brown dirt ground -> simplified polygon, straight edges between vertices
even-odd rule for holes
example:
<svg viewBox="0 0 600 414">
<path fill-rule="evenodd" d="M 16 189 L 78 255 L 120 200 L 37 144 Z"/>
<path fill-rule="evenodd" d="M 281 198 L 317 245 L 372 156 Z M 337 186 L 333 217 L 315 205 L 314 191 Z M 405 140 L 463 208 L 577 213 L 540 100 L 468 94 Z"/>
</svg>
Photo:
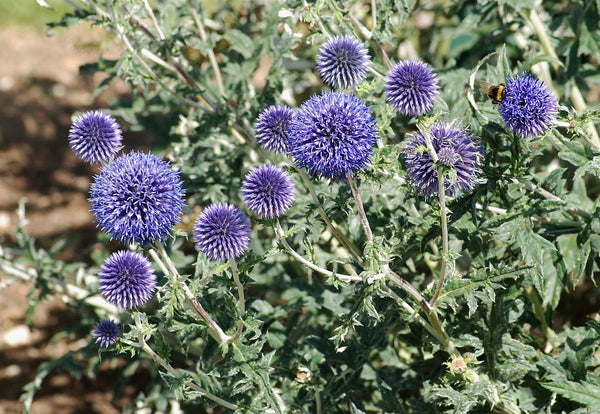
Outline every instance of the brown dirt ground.
<svg viewBox="0 0 600 414">
<path fill-rule="evenodd" d="M 77 28 L 48 37 L 36 30 L 17 27 L 1 27 L 0 32 L 0 240 L 13 241 L 17 224 L 15 211 L 20 198 L 27 197 L 28 231 L 43 241 L 62 235 L 76 235 L 93 240 L 96 231 L 86 198 L 91 176 L 96 170 L 78 159 L 68 147 L 67 139 L 72 113 L 107 106 L 110 98 L 129 94 L 129 87 L 117 81 L 95 99 L 92 94 L 94 85 L 102 80 L 101 76 L 79 76 L 78 69 L 81 64 L 95 61 L 101 52 L 105 57 L 116 57 L 121 52 L 99 29 Z M 77 321 L 77 315 L 66 307 L 57 296 L 46 301 L 35 310 L 35 329 L 29 330 L 25 324 L 28 284 L 17 283 L 0 292 L 0 414 L 23 412 L 18 399 L 24 385 L 33 379 L 40 363 L 57 358 L 69 350 L 77 349 L 86 343 L 85 339 L 64 339 L 48 342 L 66 321 Z M 134 385 L 128 385 L 118 401 L 112 401 L 112 390 L 118 369 L 104 364 L 95 382 L 86 378 L 78 381 L 65 374 L 54 373 L 45 380 L 33 403 L 33 413 L 117 413 L 138 391 Z M 142 148 L 151 143 L 151 136 L 129 133 L 125 130 L 124 142 L 128 148 Z"/>
</svg>

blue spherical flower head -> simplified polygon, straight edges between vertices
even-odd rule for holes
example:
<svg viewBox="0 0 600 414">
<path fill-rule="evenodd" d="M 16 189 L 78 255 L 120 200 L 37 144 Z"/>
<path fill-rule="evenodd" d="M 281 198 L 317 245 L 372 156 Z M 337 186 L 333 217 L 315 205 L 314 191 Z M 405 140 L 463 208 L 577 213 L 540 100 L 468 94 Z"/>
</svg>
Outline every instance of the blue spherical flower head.
<svg viewBox="0 0 600 414">
<path fill-rule="evenodd" d="M 370 66 L 370 58 L 368 52 L 358 40 L 349 36 L 336 36 L 328 41 L 320 48 L 317 59 L 317 68 L 321 77 L 326 84 L 334 88 L 346 88 L 351 87 L 364 81 Z"/>
<path fill-rule="evenodd" d="M 370 165 L 370 160 L 377 137 L 377 131 L 375 119 L 370 109 L 360 99 L 353 95 L 334 92 L 329 92 L 314 96 L 304 103 L 298 111 L 291 124 L 289 145 L 291 154 L 299 167 L 306 167 L 311 174 L 327 178 L 342 179 L 356 171 L 362 171 Z"/>
<path fill-rule="evenodd" d="M 116 306 L 124 309 L 128 309 L 145 304 L 152 296 L 156 286 L 156 277 L 149 260 L 140 253 L 126 250 L 121 251 L 117 251 L 107 258 L 101 267 L 99 274 L 99 289 L 102 296 L 108 301 Z"/>
<path fill-rule="evenodd" d="M 521 76 L 508 77 L 506 87 L 506 96 L 500 102 L 500 112 L 509 130 L 515 134 L 522 137 L 531 136 L 538 136 L 549 128 L 555 120 L 557 112 L 557 98 L 542 81 L 532 75 L 524 72 Z"/>
<path fill-rule="evenodd" d="M 91 187 L 90 198 L 92 209 L 99 227 L 112 237 L 126 243 L 139 243 L 144 245 L 156 241 L 163 241 L 172 234 L 173 226 L 179 222 L 184 203 L 183 198 L 185 193 L 178 172 L 171 169 L 168 163 L 151 154 L 134 151 L 117 158 L 107 165 L 102 167 Z"/>
<path fill-rule="evenodd" d="M 280 216 L 286 212 L 291 206 L 293 202 L 295 189 L 293 181 L 290 175 L 280 167 L 271 165 L 262 165 L 250 171 L 246 176 L 242 186 L 242 193 L 244 201 L 247 205 L 250 212 L 262 218 L 272 219 Z"/>
<path fill-rule="evenodd" d="M 439 94 L 439 90 L 438 79 L 430 66 L 424 62 L 415 60 L 406 60 L 400 62 L 390 69 L 386 81 L 386 89 L 387 99 L 390 104 L 403 115 L 408 116 L 417 116 L 422 115 L 431 110 L 436 99 Z"/>
<path fill-rule="evenodd" d="M 275 153 L 287 153 L 288 149 L 289 129 L 291 120 L 294 114 L 294 110 L 284 105 L 278 106 L 271 106 L 264 110 L 259 116 L 255 125 L 255 132 L 259 145 L 266 150 Z"/>
<path fill-rule="evenodd" d="M 114 344 L 117 340 L 120 333 L 120 328 L 114 321 L 110 320 L 102 320 L 96 324 L 92 335 L 96 343 L 102 347 L 106 348 Z"/>
<path fill-rule="evenodd" d="M 106 162 L 113 158 L 121 146 L 122 138 L 122 134 L 119 125 L 113 117 L 101 111 L 88 111 L 76 117 L 69 131 L 69 144 L 77 156 L 86 162 L 93 164 Z"/>
<path fill-rule="evenodd" d="M 208 206 L 201 214 L 196 221 L 194 228 L 194 236 L 196 247 L 211 259 L 226 261 L 242 255 L 248 247 L 250 239 L 251 229 L 249 221 L 242 211 L 230 204 L 224 204 L 221 203 Z"/>
<path fill-rule="evenodd" d="M 444 181 L 445 193 L 450 196 L 458 196 L 465 192 L 469 192 L 478 184 L 481 171 L 481 164 L 483 149 L 472 135 L 464 128 L 453 123 L 435 123 L 428 132 L 433 146 L 438 156 L 438 162 L 447 169 L 446 176 Z M 438 195 L 438 187 L 437 168 L 427 148 L 423 131 L 417 131 L 404 146 L 404 159 L 409 178 L 414 187 L 427 198 Z"/>
</svg>

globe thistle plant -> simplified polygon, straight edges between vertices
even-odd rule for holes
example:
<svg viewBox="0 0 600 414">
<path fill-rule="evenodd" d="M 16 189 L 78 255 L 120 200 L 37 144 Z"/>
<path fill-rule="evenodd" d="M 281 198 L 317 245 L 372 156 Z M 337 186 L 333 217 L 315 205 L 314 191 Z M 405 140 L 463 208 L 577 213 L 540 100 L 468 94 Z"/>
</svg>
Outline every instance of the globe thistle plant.
<svg viewBox="0 0 600 414">
<path fill-rule="evenodd" d="M 126 243 L 135 243 L 145 244 L 156 241 L 163 241 L 172 234 L 172 228 L 179 222 L 182 211 L 184 191 L 178 172 L 171 169 L 168 163 L 151 154 L 133 151 L 116 159 L 101 169 L 91 187 L 90 198 L 94 215 L 99 226 L 112 237 Z"/>
<path fill-rule="evenodd" d="M 447 171 L 444 182 L 446 195 L 457 196 L 472 190 L 479 181 L 479 176 L 481 172 L 481 161 L 483 153 L 483 149 L 466 129 L 453 123 L 435 123 L 428 132 L 432 145 L 438 156 L 438 161 Z M 428 151 L 424 131 L 417 131 L 404 146 L 404 154 L 405 166 L 410 180 L 414 187 L 427 198 L 437 195 L 438 189 L 437 167 Z"/>
<path fill-rule="evenodd" d="M 510 131 L 517 135 L 522 137 L 531 136 L 538 136 L 549 128 L 555 120 L 557 112 L 557 98 L 543 81 L 528 73 L 507 78 L 506 91 L 506 95 L 500 102 L 500 112 L 505 123 Z"/>
<path fill-rule="evenodd" d="M 250 171 L 246 176 L 242 186 L 242 192 L 243 198 L 250 212 L 262 218 L 272 219 L 280 216 L 286 212 L 292 205 L 294 198 L 294 184 L 290 175 L 280 167 L 271 165 L 262 165 Z"/>
<path fill-rule="evenodd" d="M 317 59 L 317 68 L 321 77 L 326 84 L 334 88 L 347 88 L 358 84 L 364 81 L 370 66 L 370 58 L 368 52 L 358 40 L 349 36 L 336 36 L 328 41 L 320 48 Z"/>
<path fill-rule="evenodd" d="M 96 343 L 102 347 L 106 348 L 116 343 L 117 340 L 120 333 L 120 328 L 114 321 L 110 320 L 102 320 L 95 325 L 92 335 Z"/>
<path fill-rule="evenodd" d="M 122 250 L 114 253 L 106 259 L 101 268 L 99 274 L 99 289 L 102 296 L 108 301 L 116 306 L 124 309 L 128 309 L 145 304 L 152 296 L 156 286 L 156 276 L 149 260 L 140 253 L 127 250 Z"/>
<path fill-rule="evenodd" d="M 286 105 L 281 105 L 279 106 L 271 106 L 264 110 L 259 116 L 255 125 L 255 134 L 259 144 L 263 148 L 268 151 L 276 153 L 287 153 L 288 149 L 289 129 L 291 120 L 294 114 L 294 110 Z"/>
<path fill-rule="evenodd" d="M 93 164 L 106 162 L 113 158 L 121 146 L 122 138 L 122 133 L 118 123 L 113 117 L 101 111 L 88 111 L 76 117 L 69 131 L 69 144 L 77 156 L 86 162 Z"/>
<path fill-rule="evenodd" d="M 242 255 L 247 249 L 249 244 L 251 231 L 250 223 L 244 213 L 236 207 L 230 204 L 219 203 L 208 206 L 201 214 L 196 221 L 193 230 L 196 247 L 211 259 L 226 261 Z"/>
<path fill-rule="evenodd" d="M 297 112 L 291 124 L 289 145 L 291 154 L 299 167 L 306 167 L 311 174 L 328 178 L 341 179 L 355 171 L 361 171 L 369 166 L 374 144 L 378 138 L 375 119 L 369 107 L 354 95 L 335 92 L 329 92 L 314 96 L 304 103 Z"/>
<path fill-rule="evenodd" d="M 431 110 L 436 99 L 439 93 L 438 79 L 433 70 L 427 63 L 416 60 L 406 60 L 400 62 L 390 69 L 386 81 L 386 93 L 388 102 L 397 110 L 402 114 L 406 116 L 417 116 L 422 115 Z"/>
</svg>

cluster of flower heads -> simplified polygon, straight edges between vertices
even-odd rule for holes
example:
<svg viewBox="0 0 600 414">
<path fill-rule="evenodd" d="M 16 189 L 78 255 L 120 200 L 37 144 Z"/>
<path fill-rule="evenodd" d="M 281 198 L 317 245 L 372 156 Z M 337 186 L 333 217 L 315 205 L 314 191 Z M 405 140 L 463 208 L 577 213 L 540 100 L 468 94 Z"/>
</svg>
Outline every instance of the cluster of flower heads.
<svg viewBox="0 0 600 414">
<path fill-rule="evenodd" d="M 427 131 L 417 131 L 406 143 L 404 147 L 404 156 L 407 172 L 411 182 L 416 189 L 427 198 L 438 195 L 438 180 L 437 167 L 427 147 L 425 134 L 427 134 L 438 157 L 438 161 L 445 169 L 444 185 L 445 193 L 451 196 L 457 196 L 466 192 L 470 192 L 477 183 L 481 172 L 481 160 L 483 153 L 483 149 L 472 135 L 464 128 L 454 123 L 436 123 Z"/>
<path fill-rule="evenodd" d="M 377 134 L 375 118 L 368 106 L 352 93 L 325 92 L 312 97 L 295 110 L 286 106 L 270 106 L 261 113 L 254 126 L 258 143 L 268 151 L 291 155 L 297 166 L 306 169 L 315 176 L 340 180 L 369 166 Z M 169 168 L 169 164 L 154 155 L 131 151 L 102 167 L 90 189 L 92 209 L 99 226 L 111 236 L 125 243 L 145 244 L 163 241 L 170 236 L 182 213 L 184 191 L 178 172 Z M 444 171 L 444 188 L 446 195 L 455 196 L 471 191 L 480 180 L 483 149 L 476 138 L 456 122 L 439 122 L 424 130 L 417 131 L 404 143 L 404 160 L 410 183 L 427 199 L 438 194 L 438 171 Z M 500 102 L 500 112 L 508 128 L 518 136 L 537 136 L 549 128 L 556 117 L 557 99 L 543 82 L 528 74 L 508 78 L 505 97 Z M 214 260 L 232 260 L 244 254 L 250 244 L 251 228 L 248 218 L 238 207 L 226 202 L 207 206 L 195 222 L 193 232 L 196 248 Z M 148 259 L 138 252 L 117 251 L 106 260 L 99 273 L 99 291 L 111 304 L 127 309 L 143 305 L 151 298 L 156 287 L 156 277 Z M 430 66 L 422 61 L 406 60 L 391 67 L 386 79 L 386 98 L 399 113 L 408 116 L 421 116 L 431 110 L 439 93 L 438 79 Z M 275 165 L 261 165 L 247 173 L 241 188 L 242 197 L 249 211 L 262 219 L 277 219 L 290 208 L 294 200 L 294 183 L 289 173 Z M 339 35 L 323 45 L 318 53 L 317 68 L 324 82 L 334 88 L 348 88 L 363 82 L 370 67 L 370 59 L 367 51 L 357 39 Z M 121 145 L 121 130 L 113 118 L 101 111 L 90 111 L 76 118 L 69 133 L 69 143 L 78 156 L 89 163 L 105 163 L 113 159 Z M 118 325 L 109 319 L 96 324 L 92 337 L 100 346 L 107 347 L 115 343 L 120 331 Z M 437 163 L 429 151 L 431 146 L 436 151 Z"/>
<path fill-rule="evenodd" d="M 515 134 L 522 137 L 533 136 L 538 136 L 549 128 L 555 120 L 557 112 L 557 98 L 542 81 L 532 75 L 527 73 L 507 78 L 507 83 L 505 87 L 506 95 L 500 102 L 500 112 L 503 119 L 509 130 Z"/>
<path fill-rule="evenodd" d="M 75 118 L 69 133 L 69 143 L 75 153 L 89 163 L 104 163 L 90 188 L 91 209 L 99 226 L 112 237 L 124 243 L 134 243 L 142 245 L 163 241 L 172 234 L 173 228 L 179 221 L 183 209 L 185 192 L 178 171 L 172 170 L 167 162 L 152 154 L 133 151 L 115 158 L 122 141 L 121 129 L 115 119 L 101 111 L 89 111 Z M 129 309 L 143 305 L 152 297 L 156 287 L 156 277 L 149 260 L 140 253 L 127 250 L 114 252 L 103 264 L 99 272 L 99 291 L 107 301 L 122 309 Z M 95 325 L 93 336 L 100 346 L 107 347 L 115 343 L 120 333 L 118 325 L 110 320 L 103 320 Z"/>
</svg>

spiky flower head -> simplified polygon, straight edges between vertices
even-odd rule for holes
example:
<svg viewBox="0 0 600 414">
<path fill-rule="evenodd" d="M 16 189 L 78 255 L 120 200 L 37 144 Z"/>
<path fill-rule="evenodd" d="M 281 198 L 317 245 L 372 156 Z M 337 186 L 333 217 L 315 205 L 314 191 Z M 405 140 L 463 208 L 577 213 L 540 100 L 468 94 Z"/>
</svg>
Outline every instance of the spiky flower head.
<svg viewBox="0 0 600 414">
<path fill-rule="evenodd" d="M 76 117 L 71 126 L 69 133 L 69 144 L 77 156 L 86 162 L 93 164 L 106 162 L 113 158 L 121 146 L 122 138 L 122 133 L 118 123 L 113 117 L 99 110 L 95 110 L 86 112 Z"/>
<path fill-rule="evenodd" d="M 95 343 L 99 344 L 102 347 L 106 348 L 114 344 L 117 340 L 120 333 L 120 328 L 114 321 L 110 320 L 102 320 L 95 325 L 92 335 L 95 340 Z"/>
<path fill-rule="evenodd" d="M 178 172 L 169 168 L 169 164 L 152 154 L 133 151 L 114 160 L 101 168 L 90 189 L 90 202 L 99 227 L 112 237 L 126 243 L 139 243 L 144 245 L 156 241 L 163 241 L 172 234 L 173 226 L 179 222 L 184 203 L 183 198 L 185 193 Z"/>
<path fill-rule="evenodd" d="M 349 36 L 336 36 L 324 44 L 319 50 L 317 61 L 317 68 L 321 77 L 326 84 L 334 88 L 346 88 L 351 87 L 364 81 L 366 77 L 371 61 L 368 53 L 359 40 Z"/>
<path fill-rule="evenodd" d="M 438 156 L 438 162 L 446 169 L 444 184 L 446 194 L 450 196 L 458 196 L 466 192 L 470 192 L 479 182 L 483 149 L 472 135 L 465 128 L 453 123 L 435 123 L 428 131 L 433 147 Z M 438 195 L 438 183 L 437 168 L 427 148 L 424 132 L 419 130 L 408 140 L 404 147 L 404 159 L 409 178 L 414 187 L 427 198 Z"/>
<path fill-rule="evenodd" d="M 102 296 L 108 301 L 116 306 L 124 309 L 128 309 L 142 305 L 150 299 L 156 287 L 156 277 L 153 269 L 148 259 L 140 253 L 127 250 L 122 250 L 114 253 L 106 259 L 100 269 L 99 276 L 99 289 Z"/>
<path fill-rule="evenodd" d="M 211 259 L 225 261 L 242 255 L 248 247 L 250 239 L 251 229 L 249 221 L 242 211 L 233 205 L 224 203 L 220 203 L 207 206 L 196 221 L 194 227 L 194 236 L 196 247 Z"/>
<path fill-rule="evenodd" d="M 268 151 L 276 153 L 287 153 L 288 149 L 289 129 L 291 120 L 294 114 L 294 110 L 288 106 L 282 105 L 277 106 L 270 106 L 263 111 L 259 116 L 255 125 L 255 135 L 261 147 Z"/>
<path fill-rule="evenodd" d="M 277 166 L 271 165 L 262 165 L 251 170 L 246 176 L 242 186 L 242 193 L 244 201 L 247 205 L 250 212 L 262 218 L 272 219 L 280 216 L 286 212 L 291 206 L 293 202 L 295 189 L 293 181 L 289 173 Z"/>
<path fill-rule="evenodd" d="M 549 128 L 552 124 L 556 117 L 557 111 L 557 98 L 543 81 L 528 73 L 524 72 L 523 74 L 508 78 L 506 86 L 506 96 L 500 102 L 500 111 L 503 119 L 510 131 L 521 137 L 532 136 L 538 136 Z"/>
<path fill-rule="evenodd" d="M 354 95 L 335 92 L 326 92 L 320 95 L 315 95 L 305 102 L 297 112 L 291 124 L 289 145 L 291 154 L 299 167 L 306 167 L 311 174 L 334 179 L 343 179 L 347 174 L 351 174 L 355 171 L 362 171 L 370 165 L 370 160 L 377 137 L 377 131 L 375 119 L 369 107 Z"/>
<path fill-rule="evenodd" d="M 439 90 L 438 79 L 432 68 L 426 63 L 418 60 L 405 60 L 400 62 L 390 69 L 386 81 L 386 92 L 388 102 L 392 105 L 402 114 L 406 116 L 417 116 L 422 115 L 431 110 L 436 99 L 439 94 Z"/>
</svg>

